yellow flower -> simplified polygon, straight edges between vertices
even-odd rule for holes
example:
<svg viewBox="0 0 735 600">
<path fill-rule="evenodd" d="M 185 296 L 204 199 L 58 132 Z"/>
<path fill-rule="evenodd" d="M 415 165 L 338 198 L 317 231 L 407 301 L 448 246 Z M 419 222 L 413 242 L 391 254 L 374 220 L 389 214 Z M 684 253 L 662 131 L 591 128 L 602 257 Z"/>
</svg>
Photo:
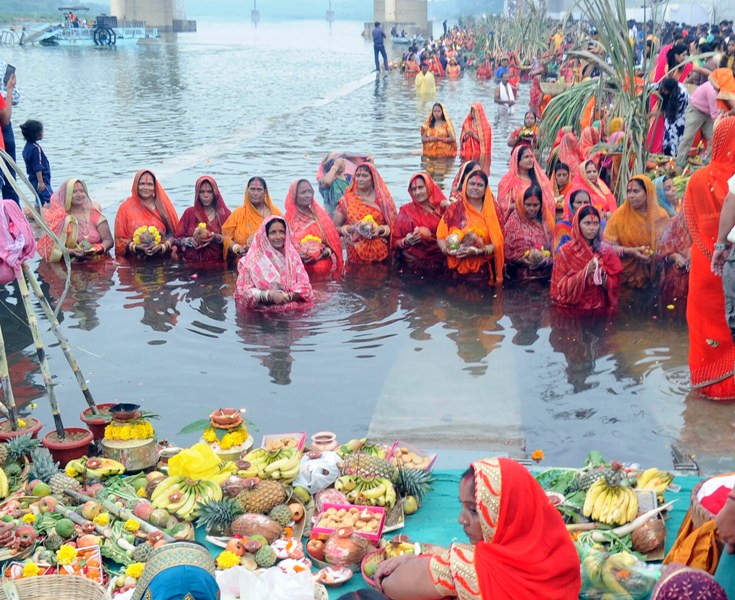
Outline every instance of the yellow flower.
<svg viewBox="0 0 735 600">
<path fill-rule="evenodd" d="M 133 235 L 133 243 L 137 245 L 141 244 L 141 240 L 143 235 L 149 236 L 153 238 L 154 245 L 160 244 L 161 240 L 161 234 L 155 226 L 141 226 L 136 229 Z"/>
<path fill-rule="evenodd" d="M 27 513 L 22 517 L 22 521 L 26 523 L 34 523 L 36 519 L 35 515 L 32 513 Z"/>
<path fill-rule="evenodd" d="M 145 567 L 144 563 L 137 562 L 128 566 L 125 571 L 125 575 L 132 578 L 139 579 L 141 576 Z"/>
<path fill-rule="evenodd" d="M 207 224 L 203 222 L 199 222 L 197 225 L 197 228 L 206 229 L 207 229 Z"/>
<path fill-rule="evenodd" d="M 28 409 L 31 410 L 32 410 L 38 407 L 38 404 L 34 402 L 28 404 Z"/>
<path fill-rule="evenodd" d="M 145 498 L 149 497 L 148 496 L 145 487 L 142 487 L 138 489 L 136 493 L 138 497 Z"/>
<path fill-rule="evenodd" d="M 135 532 L 139 530 L 140 528 L 140 523 L 137 521 L 133 519 L 127 519 L 124 525 L 125 530 L 129 531 L 130 532 Z"/>
<path fill-rule="evenodd" d="M 317 244 L 318 244 L 322 243 L 322 239 L 320 237 L 309 234 L 305 236 L 300 240 L 301 245 L 309 242 L 313 242 Z"/>
<path fill-rule="evenodd" d="M 124 441 L 131 440 L 139 440 L 151 438 L 155 436 L 155 432 L 151 424 L 142 418 L 132 423 L 126 423 L 120 424 L 113 422 L 107 425 L 105 429 L 105 438 L 112 440 L 120 440 Z"/>
<path fill-rule="evenodd" d="M 214 430 L 211 426 L 203 431 L 203 439 L 208 443 L 215 443 L 219 441 Z"/>
<path fill-rule="evenodd" d="M 545 456 L 542 450 L 538 449 L 532 453 L 531 458 L 536 462 L 540 462 L 544 460 Z"/>
<path fill-rule="evenodd" d="M 100 526 L 106 526 L 110 521 L 110 516 L 108 512 L 103 512 L 95 516 L 93 520 L 94 523 Z"/>
<path fill-rule="evenodd" d="M 219 554 L 216 560 L 218 568 L 223 570 L 228 569 L 237 565 L 240 564 L 240 557 L 233 552 L 226 550 Z"/>
<path fill-rule="evenodd" d="M 369 223 L 373 225 L 377 226 L 377 223 L 372 215 L 369 214 L 364 217 L 363 217 L 361 221 L 365 223 Z"/>
<path fill-rule="evenodd" d="M 77 554 L 77 550 L 72 546 L 65 544 L 58 549 L 57 554 L 57 560 L 58 564 L 63 565 L 67 565 L 71 564 L 76 560 Z"/>
<path fill-rule="evenodd" d="M 39 575 L 40 571 L 39 566 L 33 562 L 29 562 L 24 564 L 22 576 L 25 577 L 30 577 Z"/>
<path fill-rule="evenodd" d="M 22 429 L 26 427 L 27 425 L 27 423 L 22 419 L 19 418 L 17 419 L 18 427 Z"/>
</svg>

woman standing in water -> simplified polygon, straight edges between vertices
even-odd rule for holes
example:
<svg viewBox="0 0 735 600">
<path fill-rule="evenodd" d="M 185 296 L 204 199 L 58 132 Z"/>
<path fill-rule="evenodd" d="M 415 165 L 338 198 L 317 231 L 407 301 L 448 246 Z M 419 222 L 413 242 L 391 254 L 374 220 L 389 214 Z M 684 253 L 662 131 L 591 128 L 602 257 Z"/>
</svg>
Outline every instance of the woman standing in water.
<svg viewBox="0 0 735 600">
<path fill-rule="evenodd" d="M 177 228 L 177 243 L 180 243 L 184 259 L 193 262 L 219 262 L 223 260 L 223 240 L 222 227 L 231 213 L 226 205 L 215 180 L 209 176 L 202 176 L 196 181 L 194 206 L 187 208 L 183 214 Z"/>
<path fill-rule="evenodd" d="M 447 114 L 443 104 L 439 103 L 435 103 L 432 108 L 432 111 L 421 129 L 421 137 L 423 144 L 423 152 L 424 156 L 435 157 L 454 157 L 457 153 L 457 146 L 455 130 L 452 123 Z"/>
</svg>

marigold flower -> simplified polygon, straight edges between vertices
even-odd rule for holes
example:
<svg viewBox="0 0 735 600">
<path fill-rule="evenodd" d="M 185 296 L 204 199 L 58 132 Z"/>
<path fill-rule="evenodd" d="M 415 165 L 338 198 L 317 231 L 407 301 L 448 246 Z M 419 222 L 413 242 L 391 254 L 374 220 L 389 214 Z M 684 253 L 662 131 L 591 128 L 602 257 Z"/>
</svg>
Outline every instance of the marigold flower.
<svg viewBox="0 0 735 600">
<path fill-rule="evenodd" d="M 138 489 L 136 493 L 138 497 L 143 498 L 147 498 L 148 496 L 145 487 L 140 487 L 142 488 Z"/>
<path fill-rule="evenodd" d="M 27 425 L 26 421 L 25 421 L 22 419 L 18 418 L 17 420 L 18 426 L 20 429 L 25 428 Z"/>
<path fill-rule="evenodd" d="M 32 513 L 27 513 L 22 517 L 22 521 L 29 524 L 35 522 L 36 518 L 34 514 Z"/>
<path fill-rule="evenodd" d="M 128 566 L 125 571 L 125 576 L 131 577 L 138 580 L 141 576 L 145 567 L 145 563 L 137 562 Z"/>
<path fill-rule="evenodd" d="M 531 458 L 536 462 L 540 462 L 544 460 L 545 456 L 542 450 L 538 449 L 532 453 Z"/>
<path fill-rule="evenodd" d="M 76 469 L 68 465 L 65 469 L 65 474 L 70 477 L 77 477 L 78 473 Z"/>
<path fill-rule="evenodd" d="M 241 559 L 238 555 L 233 552 L 226 550 L 219 554 L 216 560 L 218 568 L 224 570 L 231 568 L 239 564 Z"/>
<path fill-rule="evenodd" d="M 139 530 L 140 528 L 140 524 L 137 520 L 133 519 L 129 519 L 125 522 L 124 526 L 125 530 L 129 531 L 130 532 L 135 532 Z"/>
<path fill-rule="evenodd" d="M 77 551 L 74 547 L 67 544 L 63 544 L 59 549 L 56 555 L 58 564 L 63 565 L 69 565 L 73 563 L 77 557 Z"/>
<path fill-rule="evenodd" d="M 22 575 L 24 577 L 29 577 L 36 576 L 40 574 L 40 567 L 34 562 L 29 562 L 24 564 Z"/>
<path fill-rule="evenodd" d="M 103 512 L 95 516 L 93 520 L 94 523 L 100 526 L 106 526 L 110 521 L 110 516 L 108 512 Z"/>
<path fill-rule="evenodd" d="M 322 239 L 320 237 L 309 234 L 300 239 L 300 244 L 305 244 L 311 242 L 318 244 L 322 243 Z"/>
</svg>

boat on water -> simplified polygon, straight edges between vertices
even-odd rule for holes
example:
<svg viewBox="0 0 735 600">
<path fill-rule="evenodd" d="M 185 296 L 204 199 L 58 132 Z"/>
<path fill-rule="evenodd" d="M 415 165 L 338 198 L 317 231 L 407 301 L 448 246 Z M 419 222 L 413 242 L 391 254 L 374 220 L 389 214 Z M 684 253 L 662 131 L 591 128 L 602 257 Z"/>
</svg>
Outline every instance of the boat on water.
<svg viewBox="0 0 735 600">
<path fill-rule="evenodd" d="M 415 44 L 420 45 L 425 41 L 423 37 L 419 36 L 412 37 L 404 36 L 391 36 L 392 43 L 395 45 L 408 45 Z"/>
</svg>

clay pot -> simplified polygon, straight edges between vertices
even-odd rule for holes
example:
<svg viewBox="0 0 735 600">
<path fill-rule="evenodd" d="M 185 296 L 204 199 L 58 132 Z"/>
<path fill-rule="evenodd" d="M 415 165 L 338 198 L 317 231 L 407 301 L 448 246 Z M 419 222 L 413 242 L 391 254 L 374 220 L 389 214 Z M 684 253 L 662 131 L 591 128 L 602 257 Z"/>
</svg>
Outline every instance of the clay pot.
<svg viewBox="0 0 735 600">
<path fill-rule="evenodd" d="M 64 440 L 55 439 L 55 430 L 47 434 L 42 438 L 42 443 L 51 453 L 55 461 L 59 462 L 61 468 L 64 468 L 69 461 L 80 458 L 88 454 L 89 445 L 93 440 L 93 435 L 89 430 L 81 428 L 65 428 L 64 430 L 67 436 Z M 69 439 L 69 434 L 85 434 L 83 437 L 77 436 L 81 439 Z M 50 439 L 53 434 L 54 439 Z"/>
<path fill-rule="evenodd" d="M 227 408 L 221 408 L 210 414 L 210 421 L 213 426 L 230 427 L 240 424 L 243 420 L 239 409 Z"/>
<path fill-rule="evenodd" d="M 28 433 L 32 433 L 32 438 L 36 440 L 38 433 L 42 428 L 42 424 L 39 420 L 29 417 L 23 419 L 26 423 L 26 428 L 14 431 L 10 430 L 6 431 L 0 431 L 0 442 L 6 442 L 14 438 Z M 7 423 L 9 428 L 9 422 L 7 419 L 0 421 L 0 425 Z"/>
<path fill-rule="evenodd" d="M 106 425 L 110 423 L 112 416 L 111 414 L 101 415 L 94 415 L 91 411 L 89 407 L 81 413 L 80 418 L 92 433 L 95 441 L 100 440 L 104 437 L 104 432 Z M 106 403 L 102 404 L 98 404 L 96 408 L 100 409 L 104 408 L 108 409 L 115 405 L 115 403 Z"/>
<path fill-rule="evenodd" d="M 331 451 L 336 449 L 339 445 L 335 432 L 322 431 L 314 434 L 311 438 L 311 448 L 322 451 Z"/>
</svg>

